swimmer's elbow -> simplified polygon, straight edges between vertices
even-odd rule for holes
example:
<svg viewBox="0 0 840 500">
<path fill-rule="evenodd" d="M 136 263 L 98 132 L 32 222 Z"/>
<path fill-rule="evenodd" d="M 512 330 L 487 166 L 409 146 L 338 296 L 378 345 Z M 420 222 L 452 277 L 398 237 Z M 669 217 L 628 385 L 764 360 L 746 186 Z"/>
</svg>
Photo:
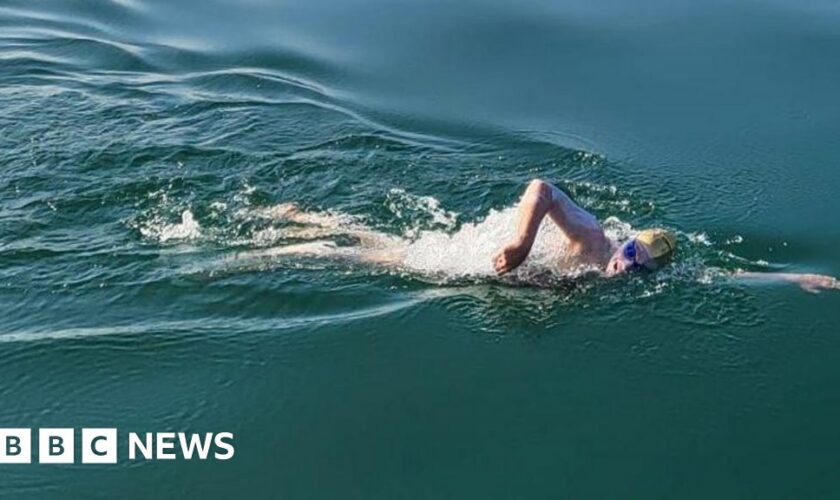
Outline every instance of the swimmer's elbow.
<svg viewBox="0 0 840 500">
<path fill-rule="evenodd" d="M 528 186 L 525 193 L 525 197 L 533 198 L 541 203 L 549 204 L 553 203 L 552 188 L 551 184 L 543 180 L 535 178 L 529 182 Z"/>
<path fill-rule="evenodd" d="M 529 182 L 528 189 L 534 189 L 536 190 L 544 188 L 548 183 L 547 182 L 543 180 L 538 178 L 534 178 Z"/>
</svg>

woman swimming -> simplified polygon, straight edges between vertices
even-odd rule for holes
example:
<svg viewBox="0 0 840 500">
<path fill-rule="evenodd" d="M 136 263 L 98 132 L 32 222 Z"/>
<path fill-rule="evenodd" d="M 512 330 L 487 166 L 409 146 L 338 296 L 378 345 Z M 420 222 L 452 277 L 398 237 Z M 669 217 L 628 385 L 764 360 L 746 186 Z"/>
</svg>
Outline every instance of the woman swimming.
<svg viewBox="0 0 840 500">
<path fill-rule="evenodd" d="M 576 203 L 558 187 L 542 180 L 532 180 L 522 196 L 517 210 L 515 235 L 491 257 L 491 265 L 485 273 L 506 274 L 520 266 L 531 255 L 546 214 L 562 234 L 560 238 L 542 242 L 542 246 L 563 246 L 550 259 L 568 275 L 597 270 L 604 276 L 611 277 L 630 271 L 659 269 L 673 259 L 678 241 L 672 232 L 659 228 L 645 230 L 620 243 L 609 238 L 596 217 Z M 304 212 L 291 202 L 270 208 L 272 217 L 290 221 L 299 226 L 287 232 L 287 236 L 315 241 L 250 252 L 239 256 L 266 257 L 290 255 L 306 255 L 347 259 L 387 267 L 423 273 L 441 271 L 451 274 L 469 274 L 484 267 L 475 265 L 475 260 L 485 260 L 489 252 L 482 254 L 473 247 L 483 247 L 474 240 L 491 240 L 492 245 L 505 235 L 497 234 L 496 225 L 488 224 L 470 225 L 466 235 L 464 229 L 454 236 L 432 234 L 433 241 L 424 240 L 422 246 L 411 240 L 378 232 L 344 216 L 326 213 Z M 738 271 L 730 275 L 738 279 L 796 283 L 809 293 L 823 289 L 840 289 L 840 283 L 833 277 L 814 274 L 780 273 L 759 273 Z M 337 236 L 349 236 L 356 244 L 341 247 L 330 239 Z M 540 255 L 544 264 L 547 256 Z"/>
<path fill-rule="evenodd" d="M 644 231 L 620 245 L 614 244 L 605 234 L 596 217 L 579 206 L 565 193 L 554 185 L 541 180 L 532 180 L 527 188 L 520 202 L 516 235 L 493 256 L 493 265 L 498 274 L 503 274 L 516 268 L 526 259 L 533 245 L 543 218 L 548 215 L 570 241 L 569 250 L 583 259 L 602 268 L 606 276 L 613 276 L 630 270 L 645 269 L 655 270 L 669 261 L 676 250 L 676 238 L 669 231 L 662 229 L 652 229 Z M 738 272 L 734 276 L 738 278 L 798 283 L 805 291 L 816 292 L 823 288 L 840 289 L 840 283 L 833 277 L 815 274 Z"/>
</svg>

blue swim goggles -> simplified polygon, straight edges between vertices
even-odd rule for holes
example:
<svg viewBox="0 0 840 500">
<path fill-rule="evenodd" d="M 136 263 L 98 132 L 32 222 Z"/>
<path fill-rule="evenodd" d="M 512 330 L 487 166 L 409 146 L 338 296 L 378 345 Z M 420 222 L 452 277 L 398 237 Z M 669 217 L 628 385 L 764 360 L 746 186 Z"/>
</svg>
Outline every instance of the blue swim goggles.
<svg viewBox="0 0 840 500">
<path fill-rule="evenodd" d="M 637 257 L 638 253 L 636 245 L 637 245 L 635 238 L 625 243 L 623 249 L 623 255 L 625 259 L 632 262 L 630 266 L 631 269 L 641 269 L 643 266 L 637 261 Z"/>
</svg>

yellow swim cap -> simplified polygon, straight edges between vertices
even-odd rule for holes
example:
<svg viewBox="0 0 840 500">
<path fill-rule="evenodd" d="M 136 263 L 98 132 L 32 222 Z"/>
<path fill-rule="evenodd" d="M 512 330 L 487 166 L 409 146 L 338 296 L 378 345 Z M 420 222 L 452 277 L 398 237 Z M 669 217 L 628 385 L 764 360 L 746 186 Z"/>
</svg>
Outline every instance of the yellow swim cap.
<svg viewBox="0 0 840 500">
<path fill-rule="evenodd" d="M 639 233 L 636 237 L 637 241 L 645 245 L 649 253 L 659 265 L 668 261 L 676 249 L 677 241 L 673 233 L 666 230 L 657 228 L 645 230 Z"/>
</svg>

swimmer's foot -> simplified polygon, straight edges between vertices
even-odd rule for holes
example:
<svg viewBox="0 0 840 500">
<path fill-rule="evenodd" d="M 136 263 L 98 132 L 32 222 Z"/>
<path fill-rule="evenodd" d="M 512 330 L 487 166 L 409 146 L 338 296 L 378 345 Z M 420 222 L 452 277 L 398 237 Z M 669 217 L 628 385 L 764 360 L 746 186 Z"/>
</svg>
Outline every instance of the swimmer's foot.
<svg viewBox="0 0 840 500">
<path fill-rule="evenodd" d="M 530 246 L 520 240 L 516 240 L 501 248 L 492 258 L 494 268 L 498 275 L 507 273 L 522 264 L 530 251 Z"/>
</svg>

